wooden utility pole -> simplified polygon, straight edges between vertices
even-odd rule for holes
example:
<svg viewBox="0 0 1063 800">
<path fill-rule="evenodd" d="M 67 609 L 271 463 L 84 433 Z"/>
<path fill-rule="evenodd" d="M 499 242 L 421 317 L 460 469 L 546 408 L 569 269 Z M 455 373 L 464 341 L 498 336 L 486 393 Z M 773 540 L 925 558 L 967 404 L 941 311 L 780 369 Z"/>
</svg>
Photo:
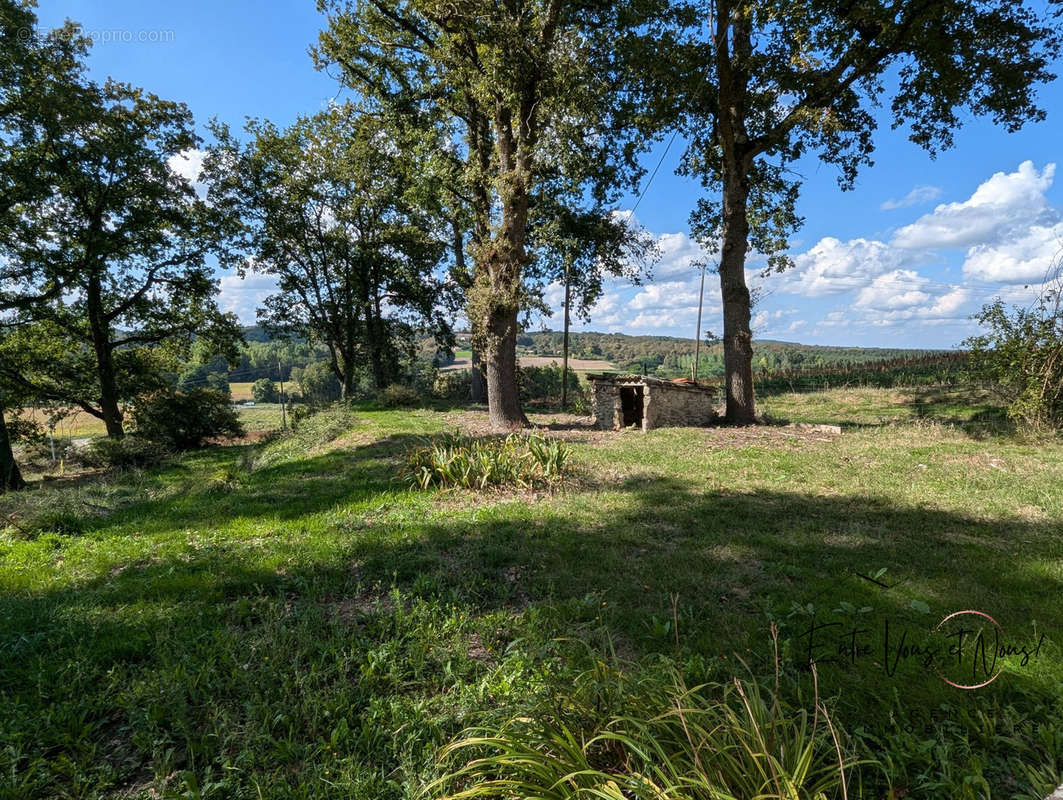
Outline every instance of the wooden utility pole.
<svg viewBox="0 0 1063 800">
<path fill-rule="evenodd" d="M 280 384 L 280 397 L 282 417 L 282 431 L 286 431 L 286 398 L 284 388 L 283 370 L 280 359 L 278 357 L 278 372 Z"/>
<path fill-rule="evenodd" d="M 697 381 L 697 377 L 700 354 L 700 344 L 703 301 L 704 285 L 705 279 L 706 263 L 702 261 L 701 277 L 699 293 L 699 301 L 695 339 L 696 342 L 694 363 L 692 369 L 692 378 L 695 384 Z"/>
</svg>

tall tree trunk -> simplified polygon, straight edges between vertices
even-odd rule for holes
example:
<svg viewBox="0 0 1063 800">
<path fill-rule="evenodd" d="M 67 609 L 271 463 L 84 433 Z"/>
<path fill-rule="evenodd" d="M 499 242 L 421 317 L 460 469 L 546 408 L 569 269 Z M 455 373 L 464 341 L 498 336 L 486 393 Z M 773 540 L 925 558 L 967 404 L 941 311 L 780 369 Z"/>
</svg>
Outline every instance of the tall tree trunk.
<svg viewBox="0 0 1063 800">
<path fill-rule="evenodd" d="M 341 401 L 348 401 L 352 399 L 354 395 L 355 358 L 353 352 L 345 351 L 343 354 L 343 364 L 340 378 L 341 394 Z"/>
<path fill-rule="evenodd" d="M 566 254 L 565 258 L 564 279 L 563 359 L 562 371 L 561 402 L 561 411 L 567 410 L 567 386 L 569 355 L 570 305 L 570 292 L 571 288 L 570 277 L 571 256 Z"/>
<path fill-rule="evenodd" d="M 745 279 L 745 264 L 748 246 L 749 224 L 748 220 L 749 176 L 753 165 L 748 143 L 746 120 L 752 46 L 751 21 L 747 8 L 741 4 L 717 3 L 716 51 L 720 116 L 718 130 L 723 162 L 722 235 L 722 251 L 719 271 L 721 284 L 724 322 L 723 342 L 726 380 L 726 419 L 730 424 L 747 425 L 755 423 L 755 413 L 752 374 L 751 298 Z"/>
<path fill-rule="evenodd" d="M 0 494 L 9 491 L 18 491 L 25 487 L 25 482 L 22 477 L 20 470 L 15 460 L 2 408 L 0 408 Z"/>
<path fill-rule="evenodd" d="M 745 278 L 745 266 L 749 228 L 747 216 L 748 190 L 748 178 L 745 172 L 726 170 L 723 189 L 723 246 L 719 270 L 723 308 L 723 342 L 726 382 L 726 419 L 730 424 L 748 425 L 755 423 L 755 414 L 752 369 L 751 299 Z"/>
<path fill-rule="evenodd" d="M 481 312 L 485 321 L 488 404 L 491 427 L 498 431 L 513 430 L 529 424 L 520 406 L 517 378 L 516 343 L 523 279 L 523 270 L 527 257 L 525 248 L 530 202 L 528 191 L 530 132 L 533 128 L 533 109 L 518 117 L 521 134 L 515 135 L 511 110 L 501 106 L 495 120 L 496 138 L 501 180 L 501 224 L 495 238 L 488 246 L 483 270 L 478 276 Z"/>
<path fill-rule="evenodd" d="M 108 437 L 118 439 L 124 436 L 123 415 L 119 405 L 115 370 L 108 323 L 103 312 L 101 289 L 98 277 L 94 276 L 89 279 L 87 290 L 87 303 L 88 319 L 97 365 L 97 377 L 100 384 L 100 408 Z"/>
<path fill-rule="evenodd" d="M 489 404 L 489 417 L 492 428 L 500 431 L 513 430 L 528 424 L 520 404 L 517 380 L 516 347 L 518 310 L 515 306 L 495 308 L 487 320 L 488 351 L 486 361 L 486 381 Z"/>
<path fill-rule="evenodd" d="M 379 295 L 372 297 L 367 285 L 363 299 L 365 304 L 366 330 L 366 343 L 374 385 L 380 391 L 389 385 L 391 376 L 385 361 L 384 351 L 386 343 L 386 336 L 380 315 Z"/>
</svg>

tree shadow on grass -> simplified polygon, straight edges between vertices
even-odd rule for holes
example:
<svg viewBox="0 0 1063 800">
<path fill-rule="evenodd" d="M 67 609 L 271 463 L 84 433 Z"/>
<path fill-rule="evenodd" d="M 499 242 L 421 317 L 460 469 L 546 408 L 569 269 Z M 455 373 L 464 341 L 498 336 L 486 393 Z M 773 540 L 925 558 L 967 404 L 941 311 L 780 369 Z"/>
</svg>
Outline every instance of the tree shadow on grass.
<svg viewBox="0 0 1063 800">
<path fill-rule="evenodd" d="M 461 512 L 462 492 L 435 496 L 459 511 L 335 532 L 334 546 L 316 558 L 296 557 L 298 541 L 256 548 L 210 544 L 182 557 L 129 563 L 52 590 L 0 592 L 0 692 L 15 701 L 1 715 L 26 753 L 73 752 L 71 763 L 109 763 L 127 756 L 154 774 L 167 767 L 165 748 L 178 748 L 177 764 L 222 764 L 246 747 L 258 754 L 245 771 L 257 779 L 311 758 L 338 720 L 321 717 L 322 703 L 360 732 L 346 747 L 372 769 L 393 769 L 398 747 L 370 737 L 371 709 L 408 695 L 420 703 L 491 673 L 497 662 L 417 667 L 417 630 L 441 644 L 441 620 L 509 616 L 524 621 L 511 627 L 493 621 L 486 645 L 497 654 L 528 647 L 528 635 L 581 637 L 599 655 L 612 643 L 632 658 L 674 654 L 677 620 L 681 660 L 702 659 L 730 671 L 723 658 L 738 653 L 760 673 L 771 673 L 769 620 L 780 622 L 784 657 L 801 664 L 810 613 L 846 623 L 846 606 L 871 609 L 857 620 L 878 630 L 883 623 L 927 629 L 951 611 L 978 608 L 1019 639 L 1046 633 L 1050 641 L 1034 664 L 1013 668 L 981 693 L 953 690 L 912 660 L 889 676 L 876 652 L 855 664 L 823 664 L 820 689 L 838 698 L 840 718 L 848 725 L 882 726 L 897 694 L 912 709 L 936 708 L 943 700 L 973 713 L 995 700 L 1030 704 L 1030 697 L 1053 697 L 1060 679 L 1061 545 L 1058 523 L 1014 518 L 990 520 L 892 502 L 876 496 L 820 497 L 792 492 L 706 492 L 697 481 L 660 477 L 599 493 L 592 504 L 580 493 Z M 234 494 L 232 507 L 188 509 L 170 527 L 214 524 L 236 516 L 276 520 L 292 534 L 301 517 L 391 490 L 392 459 L 415 437 L 396 436 L 376 445 L 267 468 Z M 388 590 L 398 590 L 399 605 L 387 599 Z"/>
<path fill-rule="evenodd" d="M 981 439 L 1016 435 L 1017 428 L 997 399 L 984 389 L 973 387 L 928 386 L 908 390 L 910 397 L 906 404 L 917 419 L 933 421 L 954 426 L 972 438 Z"/>
</svg>

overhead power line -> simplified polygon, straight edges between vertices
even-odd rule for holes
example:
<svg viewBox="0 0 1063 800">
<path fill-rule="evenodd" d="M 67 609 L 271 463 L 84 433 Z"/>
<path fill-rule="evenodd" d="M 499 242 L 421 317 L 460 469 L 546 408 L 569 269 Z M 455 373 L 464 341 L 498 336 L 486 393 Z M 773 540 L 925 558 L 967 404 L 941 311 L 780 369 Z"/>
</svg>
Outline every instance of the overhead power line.
<svg viewBox="0 0 1063 800">
<path fill-rule="evenodd" d="M 663 163 L 679 131 L 676 129 L 670 138 L 664 152 L 652 172 L 646 184 L 643 188 L 632 209 L 631 213 L 632 217 L 646 194 L 655 177 Z"/>
</svg>

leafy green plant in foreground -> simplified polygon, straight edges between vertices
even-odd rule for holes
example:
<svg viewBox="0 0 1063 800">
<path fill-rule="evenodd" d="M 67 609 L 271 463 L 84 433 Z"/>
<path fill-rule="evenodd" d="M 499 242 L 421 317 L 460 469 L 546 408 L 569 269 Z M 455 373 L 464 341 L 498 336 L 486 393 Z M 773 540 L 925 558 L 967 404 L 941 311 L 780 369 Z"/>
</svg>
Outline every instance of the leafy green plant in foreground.
<svg viewBox="0 0 1063 800">
<path fill-rule="evenodd" d="M 446 435 L 433 439 L 409 453 L 403 475 L 413 486 L 425 489 L 435 486 L 482 489 L 492 486 L 509 486 L 526 487 L 557 484 L 565 477 L 568 451 L 564 442 L 537 434 L 525 435 L 512 434 L 503 438 L 474 438 Z"/>
<path fill-rule="evenodd" d="M 440 761 L 445 774 L 427 789 L 430 794 L 454 800 L 483 797 L 622 800 L 662 800 L 666 798 L 704 798 L 708 800 L 818 800 L 829 797 L 848 797 L 849 785 L 859 779 L 853 771 L 863 764 L 846 755 L 841 734 L 817 696 L 812 698 L 812 710 L 782 700 L 778 686 L 770 690 L 755 679 L 687 688 L 677 672 L 665 672 L 666 678 L 652 677 L 634 686 L 619 671 L 612 676 L 623 698 L 621 711 L 602 718 L 594 711 L 602 696 L 596 691 L 593 703 L 576 701 L 572 708 L 544 719 L 514 718 L 496 733 L 471 731 L 444 749 Z M 587 696 L 587 674 L 577 682 L 576 695 Z"/>
</svg>

